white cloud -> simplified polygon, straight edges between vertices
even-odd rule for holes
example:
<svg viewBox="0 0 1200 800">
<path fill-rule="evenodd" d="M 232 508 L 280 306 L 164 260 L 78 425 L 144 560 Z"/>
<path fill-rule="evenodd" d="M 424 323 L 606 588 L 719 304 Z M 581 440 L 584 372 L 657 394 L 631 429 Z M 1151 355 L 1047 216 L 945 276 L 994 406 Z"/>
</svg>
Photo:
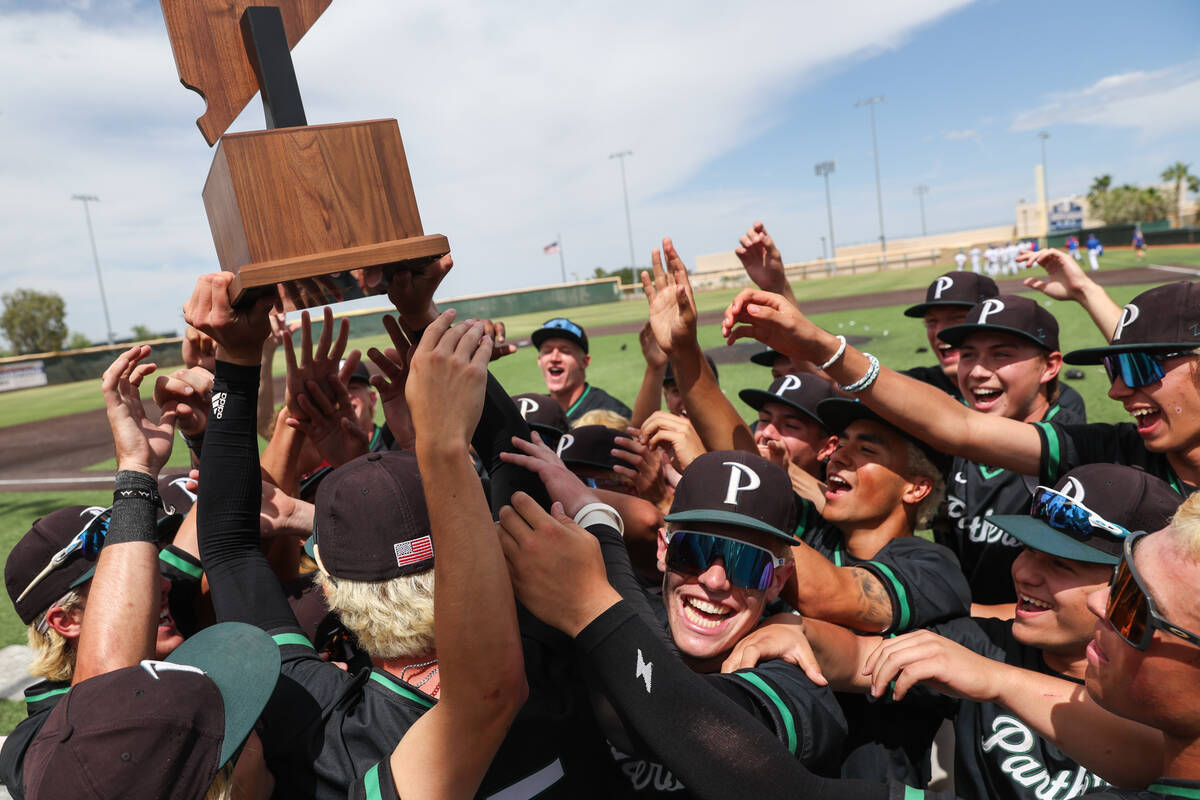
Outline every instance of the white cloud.
<svg viewBox="0 0 1200 800">
<path fill-rule="evenodd" d="M 634 233 L 640 261 L 662 233 L 673 233 L 686 256 L 727 248 L 748 218 L 715 230 L 712 219 L 747 216 L 756 198 L 672 195 L 711 160 L 779 123 L 782 99 L 831 69 L 902 44 L 908 35 L 969 1 L 860 2 L 854 8 L 782 2 L 748 15 L 743 7 L 712 3 L 498 4 L 478 0 L 364 1 L 330 6 L 293 55 L 310 123 L 398 117 L 425 230 L 449 235 L 458 265 L 443 288 L 451 295 L 556 281 L 558 263 L 539 249 L 561 232 L 572 272 L 623 265 L 629 258 L 619 174 L 607 154 L 626 147 Z M 135 323 L 175 328 L 188 285 L 216 262 L 199 195 L 212 156 L 194 125 L 203 102 L 179 84 L 161 16 L 117 2 L 95 4 L 83 15 L 69 8 L 0 14 L 0 74 L 11 76 L 0 109 L 0 136 L 10 157 L 0 167 L 1 292 L 21 286 L 58 290 L 68 301 L 70 327 L 98 338 L 104 330 L 82 215 L 71 194 L 86 191 L 102 197 L 92 212 L 114 327 L 124 333 Z M 232 129 L 262 128 L 261 105 L 255 99 Z"/>
<path fill-rule="evenodd" d="M 1152 71 L 1136 71 L 1103 77 L 1093 84 L 1073 91 L 1054 93 L 1046 96 L 1045 101 L 1040 107 L 1018 114 L 1010 128 L 1017 132 L 1064 124 L 1081 124 L 1133 129 L 1146 137 L 1156 137 L 1194 128 L 1200 121 L 1200 62 L 1190 61 L 1169 68 Z"/>
</svg>

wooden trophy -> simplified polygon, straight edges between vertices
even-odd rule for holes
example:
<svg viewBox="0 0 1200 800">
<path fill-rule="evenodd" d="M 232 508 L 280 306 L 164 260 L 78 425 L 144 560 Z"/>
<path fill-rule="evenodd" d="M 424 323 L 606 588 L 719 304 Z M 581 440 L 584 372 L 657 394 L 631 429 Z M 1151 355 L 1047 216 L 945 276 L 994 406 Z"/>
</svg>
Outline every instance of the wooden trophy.
<svg viewBox="0 0 1200 800">
<path fill-rule="evenodd" d="M 219 142 L 202 194 L 221 269 L 236 273 L 230 296 L 236 304 L 265 291 L 277 292 L 288 311 L 386 292 L 387 278 L 396 269 L 418 269 L 450 251 L 443 235 L 424 235 L 398 126 L 394 119 L 308 126 L 289 52 L 332 0 L 160 0 L 181 81 L 206 99 L 206 111 L 196 122 L 209 145 Z M 262 94 L 267 130 L 222 135 L 258 90 Z"/>
</svg>

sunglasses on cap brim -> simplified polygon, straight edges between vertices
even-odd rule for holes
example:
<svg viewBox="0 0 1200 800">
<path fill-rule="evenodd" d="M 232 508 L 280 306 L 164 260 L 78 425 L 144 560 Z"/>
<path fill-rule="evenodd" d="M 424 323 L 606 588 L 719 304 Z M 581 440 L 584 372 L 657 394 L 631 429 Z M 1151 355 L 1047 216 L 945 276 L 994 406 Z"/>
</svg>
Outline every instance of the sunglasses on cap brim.
<svg viewBox="0 0 1200 800">
<path fill-rule="evenodd" d="M 1166 373 L 1165 360 L 1172 358 L 1196 354 L 1192 351 L 1184 351 L 1164 353 L 1154 353 L 1143 351 L 1131 351 L 1106 355 L 1102 360 L 1109 381 L 1114 382 L 1118 376 L 1129 389 L 1138 388 L 1156 383 L 1162 380 Z"/>
<path fill-rule="evenodd" d="M 70 556 L 81 549 L 88 558 L 95 558 L 104 544 L 112 511 L 111 507 L 102 509 L 98 507 L 91 507 L 81 512 L 94 514 L 83 527 L 66 545 L 53 555 L 44 568 L 34 577 L 17 598 L 15 602 L 19 602 L 55 570 L 66 564 Z"/>
<path fill-rule="evenodd" d="M 581 327 L 567 319 L 563 318 L 557 318 L 547 321 L 542 327 L 545 329 L 553 329 L 562 330 L 572 334 L 581 339 L 583 338 L 583 331 Z"/>
<path fill-rule="evenodd" d="M 1034 492 L 1030 515 L 1037 518 L 1056 530 L 1067 533 L 1077 538 L 1089 538 L 1099 531 L 1103 531 L 1118 537 L 1127 537 L 1130 532 L 1122 526 L 1107 520 L 1081 503 L 1047 486 L 1038 486 Z"/>
<path fill-rule="evenodd" d="M 1148 649 L 1156 628 L 1200 648 L 1200 636 L 1171 623 L 1160 614 L 1133 562 L 1133 549 L 1136 542 L 1147 534 L 1143 531 L 1130 534 L 1125 540 L 1123 558 L 1116 566 L 1110 584 L 1106 618 L 1120 637 L 1137 650 Z"/>
<path fill-rule="evenodd" d="M 682 530 L 666 532 L 668 544 L 665 562 L 669 569 L 686 574 L 699 575 L 708 570 L 718 559 L 722 560 L 726 576 L 732 585 L 740 588 L 764 591 L 770 586 L 774 576 L 774 572 L 785 564 L 786 560 L 766 549 L 746 542 L 713 534 Z"/>
</svg>

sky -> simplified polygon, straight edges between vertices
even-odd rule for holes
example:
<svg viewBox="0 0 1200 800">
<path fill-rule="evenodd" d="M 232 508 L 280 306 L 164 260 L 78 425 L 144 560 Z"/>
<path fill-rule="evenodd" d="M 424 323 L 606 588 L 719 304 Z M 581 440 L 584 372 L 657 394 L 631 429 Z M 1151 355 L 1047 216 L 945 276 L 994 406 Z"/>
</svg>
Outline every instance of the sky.
<svg viewBox="0 0 1200 800">
<path fill-rule="evenodd" d="M 625 162 L 635 259 L 643 266 L 664 235 L 673 237 L 684 259 L 732 249 L 749 224 L 763 219 L 789 261 L 818 257 L 828 232 L 824 187 L 813 165 L 830 159 L 834 239 L 841 246 L 879 237 L 869 110 L 855 101 L 884 95 L 875 107 L 885 232 L 889 239 L 921 234 L 916 185 L 928 185 L 924 211 L 929 233 L 1014 222 L 1016 201 L 1034 198 L 1033 167 L 1042 160 L 1037 131 L 1047 130 L 1047 183 L 1052 198 L 1085 191 L 1096 175 L 1109 173 L 1116 183 L 1154 183 L 1166 165 L 1184 160 L 1199 174 L 1200 4 L 1193 2 L 1000 2 L 996 0 L 863 0 L 734 4 L 694 0 L 494 3 L 481 0 L 336 0 L 292 52 L 308 119 L 311 124 L 398 118 L 425 232 L 448 236 L 456 262 L 440 293 L 443 297 L 557 283 L 561 264 L 542 247 L 560 240 L 569 278 L 628 265 L 630 257 L 619 164 L 609 154 L 631 150 Z M 195 126 L 204 100 L 180 85 L 159 5 L 145 0 L 0 0 L 0 294 L 22 288 L 56 292 L 66 299 L 69 329 L 102 342 L 105 326 L 80 193 L 100 197 L 90 208 L 112 327 L 119 338 L 141 324 L 157 331 L 182 331 L 182 306 L 197 275 L 216 269 L 216 257 L 200 194 L 213 155 Z M 255 97 L 230 130 L 263 129 L 262 105 Z"/>
</svg>

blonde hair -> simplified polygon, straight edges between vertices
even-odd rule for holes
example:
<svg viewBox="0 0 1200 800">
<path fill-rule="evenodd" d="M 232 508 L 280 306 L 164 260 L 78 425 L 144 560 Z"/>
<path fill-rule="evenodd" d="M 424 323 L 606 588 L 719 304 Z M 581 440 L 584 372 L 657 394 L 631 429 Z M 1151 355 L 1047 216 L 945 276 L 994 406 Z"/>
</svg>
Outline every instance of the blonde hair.
<svg viewBox="0 0 1200 800">
<path fill-rule="evenodd" d="M 928 527 L 937 511 L 944 497 L 945 489 L 945 481 L 942 473 L 922 450 L 910 441 L 905 440 L 908 452 L 908 471 L 911 476 L 927 477 L 932 483 L 931 491 L 918 505 L 916 510 L 915 529 L 923 529 Z"/>
<path fill-rule="evenodd" d="M 1185 556 L 1194 562 L 1200 562 L 1200 493 L 1195 493 L 1190 496 L 1180 505 L 1171 519 L 1170 526 L 1173 530 L 1174 536 Z"/>
<path fill-rule="evenodd" d="M 76 655 L 76 641 L 63 635 L 48 625 L 48 613 L 55 608 L 59 608 L 68 613 L 77 608 L 82 609 L 85 603 L 86 594 L 73 589 L 53 604 L 33 623 L 28 626 L 27 637 L 28 644 L 34 655 L 34 659 L 28 668 L 30 675 L 52 681 L 70 681 L 73 677 Z"/>
<path fill-rule="evenodd" d="M 594 409 L 583 414 L 571 425 L 572 429 L 586 426 L 597 425 L 607 427 L 625 433 L 630 424 L 630 419 L 623 416 L 616 412 L 603 409 Z"/>
<path fill-rule="evenodd" d="M 234 770 L 237 759 L 232 757 L 216 774 L 204 796 L 204 800 L 232 800 L 233 796 L 234 782 L 233 778 Z"/>
<path fill-rule="evenodd" d="M 332 577 L 323 571 L 317 572 L 317 579 L 326 596 L 328 604 L 371 657 L 386 659 L 424 654 L 434 651 L 434 572 L 429 570 L 380 582 L 361 582 Z"/>
</svg>

